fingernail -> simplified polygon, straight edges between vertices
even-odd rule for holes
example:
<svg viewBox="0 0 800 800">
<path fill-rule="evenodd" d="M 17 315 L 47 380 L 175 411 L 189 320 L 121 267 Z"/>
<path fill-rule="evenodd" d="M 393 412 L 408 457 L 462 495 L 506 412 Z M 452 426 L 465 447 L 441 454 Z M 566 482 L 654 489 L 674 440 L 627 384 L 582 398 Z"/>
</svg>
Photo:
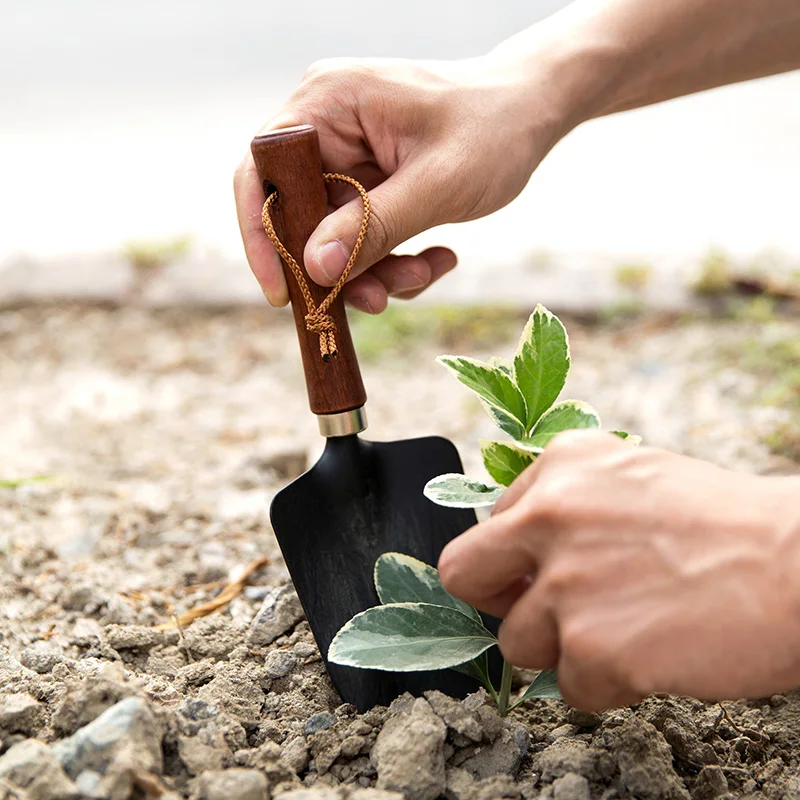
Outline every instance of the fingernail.
<svg viewBox="0 0 800 800">
<path fill-rule="evenodd" d="M 419 289 L 425 286 L 427 281 L 410 270 L 402 270 L 395 273 L 391 279 L 391 294 L 402 293 Z"/>
<path fill-rule="evenodd" d="M 322 245 L 317 252 L 317 261 L 323 277 L 329 285 L 335 284 L 345 269 L 349 256 L 342 243 L 337 240 L 333 240 Z"/>
<path fill-rule="evenodd" d="M 367 298 L 360 296 L 354 296 L 348 298 L 347 302 L 353 307 L 362 312 L 374 315 L 375 313 L 371 304 Z"/>
<path fill-rule="evenodd" d="M 265 298 L 272 307 L 279 308 L 285 306 L 289 301 L 288 294 L 284 291 L 272 292 L 271 294 L 268 290 L 263 290 L 263 294 Z"/>
</svg>

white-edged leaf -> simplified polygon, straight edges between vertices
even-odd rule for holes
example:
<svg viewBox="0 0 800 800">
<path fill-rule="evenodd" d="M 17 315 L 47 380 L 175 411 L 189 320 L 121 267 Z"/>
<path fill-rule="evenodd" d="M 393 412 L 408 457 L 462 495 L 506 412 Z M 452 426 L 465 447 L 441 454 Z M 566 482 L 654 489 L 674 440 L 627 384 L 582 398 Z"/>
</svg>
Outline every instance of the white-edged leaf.
<svg viewBox="0 0 800 800">
<path fill-rule="evenodd" d="M 638 435 L 631 434 L 623 431 L 616 431 L 611 431 L 611 433 L 626 441 L 630 444 L 634 446 L 638 446 L 642 441 L 642 437 Z"/>
<path fill-rule="evenodd" d="M 462 474 L 448 473 L 431 479 L 424 488 L 423 493 L 429 499 L 442 506 L 460 508 L 473 508 L 491 506 L 497 501 L 504 491 L 503 487 L 487 485 Z"/>
<path fill-rule="evenodd" d="M 397 552 L 388 552 L 381 555 L 376 561 L 374 569 L 374 582 L 379 599 L 385 604 L 414 602 L 438 605 L 452 608 L 468 616 L 482 624 L 480 616 L 473 607 L 448 593 L 442 585 L 436 568 L 408 555 Z"/>
<path fill-rule="evenodd" d="M 493 423 L 504 432 L 516 440 L 524 438 L 526 434 L 526 430 L 524 426 L 520 421 L 481 398 L 479 398 L 480 403 Z"/>
<path fill-rule="evenodd" d="M 333 639 L 328 652 L 330 662 L 348 666 L 397 672 L 436 670 L 459 666 L 477 657 L 496 643 L 495 637 L 480 623 L 453 608 L 421 603 L 397 603 L 373 607 L 357 615 L 342 627 Z"/>
<path fill-rule="evenodd" d="M 524 421 L 526 431 L 530 431 L 545 412 L 555 403 L 565 383 L 570 364 L 570 352 L 567 332 L 559 319 L 539 303 L 529 318 L 522 333 L 514 359 L 514 378 L 526 403 L 527 415 Z"/>
<path fill-rule="evenodd" d="M 599 428 L 601 423 L 599 415 L 590 405 L 582 401 L 568 400 L 555 405 L 541 417 L 528 438 L 523 445 L 535 452 L 537 448 L 544 448 L 557 434 L 566 430 L 579 429 Z"/>
<path fill-rule="evenodd" d="M 494 441 L 480 440 L 481 453 L 488 473 L 502 486 L 509 486 L 520 473 L 532 463 L 536 456 L 533 452 L 510 443 Z"/>
<path fill-rule="evenodd" d="M 524 398 L 514 381 L 502 368 L 472 358 L 448 355 L 438 356 L 437 361 L 447 368 L 460 382 L 472 391 L 491 409 L 490 415 L 503 430 L 513 436 L 524 435 L 527 412 Z"/>
<path fill-rule="evenodd" d="M 490 357 L 488 364 L 493 367 L 502 371 L 508 375 L 513 381 L 514 377 L 513 362 L 505 358 L 497 356 Z"/>
<path fill-rule="evenodd" d="M 513 707 L 515 707 L 529 700 L 537 698 L 544 699 L 563 699 L 558 686 L 557 675 L 556 670 L 542 670 L 516 702 Z"/>
</svg>

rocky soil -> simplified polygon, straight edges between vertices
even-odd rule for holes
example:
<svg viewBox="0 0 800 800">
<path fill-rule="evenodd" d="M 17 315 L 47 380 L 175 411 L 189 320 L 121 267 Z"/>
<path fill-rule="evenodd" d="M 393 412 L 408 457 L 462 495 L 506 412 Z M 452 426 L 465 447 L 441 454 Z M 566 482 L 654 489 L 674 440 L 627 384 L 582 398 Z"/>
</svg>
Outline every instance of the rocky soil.
<svg viewBox="0 0 800 800">
<path fill-rule="evenodd" d="M 340 702 L 328 681 L 269 527 L 267 511 L 271 495 L 314 460 L 322 447 L 305 400 L 292 329 L 286 315 L 251 309 L 220 311 L 28 307 L 0 312 L 0 479 L 43 473 L 54 479 L 0 491 L 0 631 L 0 797 L 57 800 L 72 798 L 239 800 L 437 800 L 640 798 L 646 800 L 800 797 L 800 695 L 779 695 L 759 701 L 711 705 L 688 699 L 655 697 L 634 708 L 590 716 L 553 701 L 537 701 L 501 721 L 483 692 L 458 701 L 434 692 L 360 714 Z M 789 412 L 758 405 L 763 381 L 718 358 L 718 344 L 736 347 L 739 336 L 800 334 L 798 322 L 773 322 L 768 330 L 700 321 L 644 320 L 622 329 L 571 324 L 573 367 L 567 394 L 594 403 L 609 426 L 641 433 L 645 440 L 745 470 L 791 472 L 797 465 L 769 454 L 760 441 Z M 371 435 L 385 440 L 440 432 L 457 442 L 469 473 L 479 474 L 476 439 L 492 432 L 479 407 L 431 359 L 440 351 L 480 355 L 511 351 L 511 340 L 476 346 L 466 333 L 449 341 L 419 341 L 406 355 L 380 354 L 363 365 L 370 398 Z M 250 569 L 246 583 L 229 603 L 190 624 L 168 624 L 186 611 L 212 599 Z"/>
</svg>

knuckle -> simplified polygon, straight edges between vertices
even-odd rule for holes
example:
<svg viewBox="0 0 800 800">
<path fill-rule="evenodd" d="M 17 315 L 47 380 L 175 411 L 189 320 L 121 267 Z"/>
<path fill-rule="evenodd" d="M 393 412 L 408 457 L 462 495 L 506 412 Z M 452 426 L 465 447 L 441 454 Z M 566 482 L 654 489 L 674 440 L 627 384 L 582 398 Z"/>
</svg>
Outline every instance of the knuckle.
<svg viewBox="0 0 800 800">
<path fill-rule="evenodd" d="M 498 646 L 504 658 L 510 663 L 520 668 L 532 668 L 540 666 L 534 663 L 530 649 L 526 644 L 526 638 L 520 635 L 505 623 L 500 629 L 498 636 Z"/>
<path fill-rule="evenodd" d="M 585 569 L 576 559 L 560 558 L 553 563 L 549 563 L 544 570 L 536 579 L 537 590 L 550 604 L 557 606 L 560 598 L 579 589 L 585 581 Z"/>
<path fill-rule="evenodd" d="M 562 649 L 576 664 L 580 664 L 585 669 L 607 669 L 614 661 L 614 653 L 608 645 L 608 638 L 605 634 L 605 628 L 596 624 L 588 625 L 582 620 L 578 621 L 572 620 L 562 625 L 561 634 Z"/>
<path fill-rule="evenodd" d="M 370 217 L 370 235 L 367 240 L 370 244 L 370 248 L 372 251 L 373 260 L 377 260 L 387 254 L 392 249 L 394 232 L 395 228 L 391 213 L 385 205 L 380 208 L 372 207 Z"/>
<path fill-rule="evenodd" d="M 545 451 L 554 456 L 572 455 L 583 450 L 586 443 L 586 436 L 591 432 L 585 430 L 566 430 L 559 433 L 548 443 Z"/>
<path fill-rule="evenodd" d="M 374 66 L 359 59 L 339 57 L 340 58 L 327 58 L 316 61 L 309 66 L 303 76 L 303 83 L 316 83 L 337 84 L 355 81 L 374 75 L 376 70 Z"/>
<path fill-rule="evenodd" d="M 303 77 L 304 81 L 316 78 L 320 76 L 332 73 L 341 68 L 341 62 L 345 59 L 335 58 L 324 58 L 313 62 L 306 70 Z"/>
<path fill-rule="evenodd" d="M 573 508 L 579 497 L 575 477 L 569 474 L 560 474 L 556 476 L 543 476 L 536 482 L 526 498 L 527 521 L 531 524 L 540 527 L 548 527 L 563 526 L 564 522 L 571 514 Z"/>
</svg>

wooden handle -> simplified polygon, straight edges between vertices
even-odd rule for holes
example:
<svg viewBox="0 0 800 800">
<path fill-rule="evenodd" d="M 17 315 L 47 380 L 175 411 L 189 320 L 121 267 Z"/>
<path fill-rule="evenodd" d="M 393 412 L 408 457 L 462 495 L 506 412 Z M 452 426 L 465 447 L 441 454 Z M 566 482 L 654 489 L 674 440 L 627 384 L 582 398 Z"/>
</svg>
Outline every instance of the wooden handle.
<svg viewBox="0 0 800 800">
<path fill-rule="evenodd" d="M 282 243 L 305 272 L 303 256 L 306 243 L 317 226 L 327 213 L 327 200 L 317 133 L 311 125 L 304 125 L 279 130 L 254 138 L 251 147 L 257 170 L 267 196 L 273 186 L 278 192 L 278 200 L 271 209 L 274 228 Z M 366 397 L 341 295 L 331 305 L 329 313 L 335 324 L 338 355 L 325 362 L 320 353 L 319 334 L 307 331 L 305 318 L 307 310 L 298 282 L 284 262 L 284 273 L 287 283 L 299 341 L 311 411 L 316 415 L 337 414 L 364 406 Z M 316 306 L 330 293 L 330 287 L 321 287 L 307 277 L 307 282 Z"/>
</svg>

